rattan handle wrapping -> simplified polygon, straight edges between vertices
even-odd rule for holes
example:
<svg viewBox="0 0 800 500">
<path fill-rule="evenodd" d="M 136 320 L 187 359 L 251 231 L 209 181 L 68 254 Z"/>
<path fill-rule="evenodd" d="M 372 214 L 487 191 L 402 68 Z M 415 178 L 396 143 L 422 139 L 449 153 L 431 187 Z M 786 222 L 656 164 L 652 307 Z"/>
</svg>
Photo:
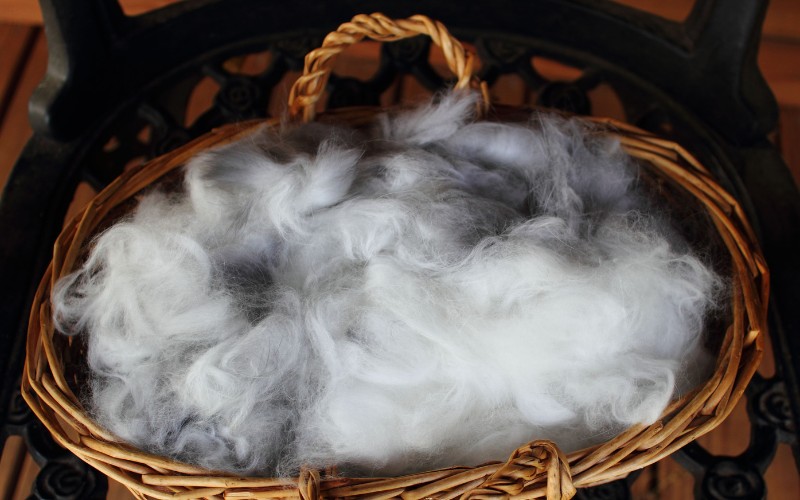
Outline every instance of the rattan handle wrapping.
<svg viewBox="0 0 800 500">
<path fill-rule="evenodd" d="M 423 34 L 430 36 L 433 42 L 442 49 L 448 67 L 457 77 L 456 89 L 465 89 L 472 85 L 479 86 L 473 75 L 474 56 L 464 49 L 463 45 L 451 35 L 444 25 L 423 15 L 415 15 L 407 19 L 393 20 L 380 13 L 375 13 L 370 15 L 362 14 L 356 16 L 349 22 L 341 24 L 337 30 L 328 34 L 320 47 L 308 53 L 305 58 L 303 74 L 297 79 L 291 89 L 289 99 L 289 111 L 291 116 L 296 117 L 302 111 L 303 122 L 311 122 L 315 116 L 315 106 L 321 97 L 330 76 L 335 57 L 346 48 L 367 38 L 384 42 L 395 41 Z M 487 93 L 483 85 L 484 104 L 488 104 Z"/>
<path fill-rule="evenodd" d="M 542 474 L 546 474 L 546 483 L 543 488 L 547 500 L 569 500 L 575 495 L 577 490 L 573 484 L 568 460 L 555 443 L 545 440 L 537 440 L 519 448 L 513 453 L 505 464 L 474 489 L 464 494 L 460 500 L 485 500 L 504 497 L 532 496 L 534 491 L 542 489 L 541 482 L 537 480 Z"/>
</svg>

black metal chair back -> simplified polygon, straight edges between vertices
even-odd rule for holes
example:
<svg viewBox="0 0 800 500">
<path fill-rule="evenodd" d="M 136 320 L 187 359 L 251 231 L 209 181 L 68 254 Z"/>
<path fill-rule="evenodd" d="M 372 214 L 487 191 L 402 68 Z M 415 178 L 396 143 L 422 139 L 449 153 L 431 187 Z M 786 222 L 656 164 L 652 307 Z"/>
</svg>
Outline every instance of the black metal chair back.
<svg viewBox="0 0 800 500">
<path fill-rule="evenodd" d="M 140 16 L 126 17 L 116 0 L 41 0 L 50 57 L 47 74 L 30 103 L 30 117 L 35 133 L 15 166 L 0 202 L 0 265 L 4 284 L 0 293 L 0 372 L 4 375 L 0 403 L 4 434 L 22 434 L 43 469 L 35 489 L 36 497 L 89 498 L 103 495 L 106 480 L 55 446 L 29 414 L 17 390 L 23 355 L 27 310 L 77 184 L 85 180 L 98 190 L 109 183 L 133 159 L 157 156 L 225 122 L 267 116 L 271 97 L 288 73 L 301 70 L 303 55 L 318 45 L 325 34 L 357 13 L 381 11 L 392 17 L 404 17 L 418 12 L 443 21 L 459 38 L 476 46 L 482 63 L 480 76 L 491 85 L 514 73 L 537 95 L 538 104 L 591 115 L 593 91 L 603 86 L 613 89 L 627 121 L 686 145 L 740 199 L 754 221 L 772 271 L 771 333 L 778 363 L 778 375 L 767 380 L 757 376 L 749 391 L 752 437 L 749 449 L 739 457 L 714 457 L 694 443 L 681 451 L 679 458 L 695 476 L 697 496 L 707 498 L 762 498 L 765 493 L 763 474 L 781 440 L 796 445 L 800 399 L 797 374 L 800 351 L 800 196 L 788 170 L 766 136 L 777 126 L 777 106 L 755 62 L 767 1 L 746 0 L 699 0 L 684 23 L 671 21 L 608 1 L 572 0 L 479 0 L 468 2 L 429 1 L 422 4 L 396 0 L 328 0 L 316 3 L 269 0 L 200 0 L 183 2 Z M 410 74 L 431 91 L 446 84 L 428 61 L 429 42 L 421 38 L 382 47 L 378 72 L 366 81 L 334 76 L 329 85 L 329 106 L 375 105 L 399 75 Z M 211 106 L 188 124 L 186 114 L 193 90 L 207 76 L 220 87 Z M 233 57 L 268 50 L 271 64 L 254 76 L 230 71 L 223 62 Z M 571 82 L 551 81 L 532 64 L 534 56 L 555 60 L 580 69 L 580 76 Z M 629 479 L 581 492 L 584 498 L 627 498 Z"/>
</svg>

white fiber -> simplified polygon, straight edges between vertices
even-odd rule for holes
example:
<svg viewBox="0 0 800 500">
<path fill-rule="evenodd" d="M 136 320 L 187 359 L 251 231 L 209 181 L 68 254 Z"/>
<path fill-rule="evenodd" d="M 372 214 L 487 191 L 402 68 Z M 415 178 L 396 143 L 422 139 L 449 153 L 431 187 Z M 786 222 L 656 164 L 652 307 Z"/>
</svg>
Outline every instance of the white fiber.
<svg viewBox="0 0 800 500">
<path fill-rule="evenodd" d="M 473 121 L 474 96 L 450 93 L 418 109 L 381 117 L 371 132 L 317 124 L 263 131 L 239 142 L 195 157 L 186 168 L 185 193 L 147 193 L 135 212 L 97 237 L 84 267 L 58 283 L 53 299 L 58 330 L 86 336 L 91 379 L 86 401 L 96 421 L 140 448 L 214 469 L 250 474 L 288 475 L 305 465 L 322 468 L 334 464 L 349 474 L 394 474 L 505 459 L 515 448 L 532 439 L 553 439 L 567 452 L 604 441 L 632 424 L 654 422 L 672 398 L 696 384 L 709 368 L 701 333 L 721 295 L 721 281 L 637 189 L 638 170 L 614 141 L 576 121 L 537 114 L 525 125 Z"/>
</svg>

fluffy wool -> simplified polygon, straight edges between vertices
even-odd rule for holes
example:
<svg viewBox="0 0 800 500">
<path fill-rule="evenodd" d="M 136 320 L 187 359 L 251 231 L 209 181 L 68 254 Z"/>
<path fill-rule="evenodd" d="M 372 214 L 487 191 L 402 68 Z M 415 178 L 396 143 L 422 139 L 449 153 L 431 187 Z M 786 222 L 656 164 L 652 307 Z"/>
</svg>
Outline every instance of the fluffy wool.
<svg viewBox="0 0 800 500">
<path fill-rule="evenodd" d="M 473 121 L 474 97 L 451 93 L 415 110 L 383 115 L 369 132 L 313 123 L 278 131 L 267 128 L 242 141 L 195 157 L 186 168 L 185 191 L 170 194 L 154 191 L 144 196 L 135 212 L 97 237 L 84 267 L 57 283 L 53 298 L 58 329 L 67 334 L 86 334 L 92 378 L 86 401 L 96 419 L 119 437 L 144 449 L 211 468 L 251 474 L 294 474 L 301 465 L 330 466 L 355 474 L 391 474 L 504 459 L 520 444 L 536 438 L 551 438 L 567 451 L 604 441 L 630 424 L 654 422 L 673 396 L 697 382 L 709 365 L 700 345 L 707 312 L 715 307 L 721 282 L 637 191 L 637 168 L 616 142 L 576 121 L 538 114 L 522 125 Z"/>
</svg>

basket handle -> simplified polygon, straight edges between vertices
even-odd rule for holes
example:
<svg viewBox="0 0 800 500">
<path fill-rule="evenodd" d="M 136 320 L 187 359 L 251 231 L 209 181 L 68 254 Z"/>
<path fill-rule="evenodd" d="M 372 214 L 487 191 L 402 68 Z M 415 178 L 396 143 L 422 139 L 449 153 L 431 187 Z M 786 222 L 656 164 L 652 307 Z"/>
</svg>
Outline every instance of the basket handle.
<svg viewBox="0 0 800 500">
<path fill-rule="evenodd" d="M 427 34 L 436 45 L 441 48 L 449 68 L 457 77 L 456 89 L 465 89 L 473 86 L 482 90 L 484 111 L 488 106 L 488 91 L 484 81 L 480 83 L 473 73 L 474 55 L 464 49 L 463 45 L 453 37 L 442 23 L 423 15 L 414 15 L 407 19 L 393 20 L 380 13 L 356 15 L 351 21 L 341 24 L 336 31 L 330 32 L 325 38 L 321 47 L 313 50 L 306 55 L 303 73 L 292 86 L 289 97 L 289 115 L 296 118 L 302 109 L 302 118 L 304 122 L 313 121 L 315 114 L 315 105 L 321 97 L 330 76 L 335 57 L 347 47 L 361 41 L 366 37 L 383 42 L 395 41 L 421 34 Z"/>
<path fill-rule="evenodd" d="M 534 490 L 538 490 L 542 493 L 535 494 L 536 498 L 543 496 L 548 500 L 568 500 L 574 497 L 577 491 L 573 483 L 568 460 L 555 443 L 547 440 L 537 440 L 524 445 L 513 452 L 505 464 L 470 491 L 463 494 L 460 500 L 479 500 L 501 496 L 510 497 L 526 492 L 530 493 Z M 535 478 L 545 475 L 545 484 Z"/>
</svg>

